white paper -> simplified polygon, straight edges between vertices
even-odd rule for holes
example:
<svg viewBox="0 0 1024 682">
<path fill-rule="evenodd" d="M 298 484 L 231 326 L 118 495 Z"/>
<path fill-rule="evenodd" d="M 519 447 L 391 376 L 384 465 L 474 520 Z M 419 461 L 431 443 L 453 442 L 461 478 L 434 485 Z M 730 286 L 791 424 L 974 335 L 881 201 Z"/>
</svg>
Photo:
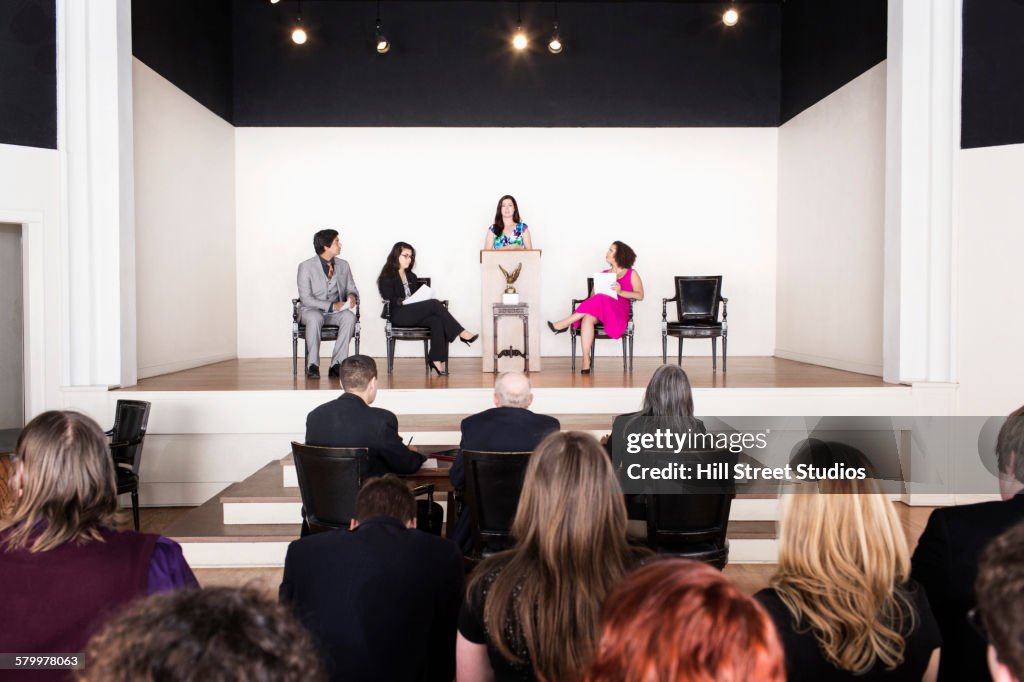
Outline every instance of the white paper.
<svg viewBox="0 0 1024 682">
<path fill-rule="evenodd" d="M 614 272 L 602 272 L 600 273 L 594 273 L 593 277 L 594 285 L 594 294 L 604 294 L 614 299 L 618 299 L 618 293 L 611 288 L 616 281 Z"/>
<path fill-rule="evenodd" d="M 431 287 L 427 285 L 423 285 L 403 301 L 403 305 L 406 305 L 424 301 L 434 298 Z"/>
<path fill-rule="evenodd" d="M 424 469 L 437 469 L 439 468 L 437 459 L 430 457 L 425 460 L 421 466 L 421 470 Z"/>
</svg>

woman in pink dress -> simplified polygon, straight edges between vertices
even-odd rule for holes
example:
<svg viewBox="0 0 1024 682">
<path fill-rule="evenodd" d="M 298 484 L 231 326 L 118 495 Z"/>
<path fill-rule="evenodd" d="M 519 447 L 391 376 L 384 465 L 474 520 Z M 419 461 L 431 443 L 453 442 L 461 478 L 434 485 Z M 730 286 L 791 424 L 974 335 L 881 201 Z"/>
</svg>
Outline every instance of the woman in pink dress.
<svg viewBox="0 0 1024 682">
<path fill-rule="evenodd" d="M 590 352 L 595 334 L 595 325 L 600 322 L 604 327 L 605 333 L 612 339 L 620 338 L 625 331 L 629 318 L 630 300 L 643 301 L 644 292 L 641 278 L 632 267 L 637 257 L 632 248 L 620 241 L 614 241 L 606 253 L 606 261 L 611 267 L 603 272 L 615 272 L 616 281 L 611 288 L 618 294 L 616 299 L 604 294 L 593 294 L 578 306 L 573 314 L 556 322 L 548 322 L 549 328 L 557 334 L 567 331 L 570 325 L 576 326 L 580 331 L 582 339 L 582 355 L 581 374 L 590 374 L 591 358 Z"/>
</svg>

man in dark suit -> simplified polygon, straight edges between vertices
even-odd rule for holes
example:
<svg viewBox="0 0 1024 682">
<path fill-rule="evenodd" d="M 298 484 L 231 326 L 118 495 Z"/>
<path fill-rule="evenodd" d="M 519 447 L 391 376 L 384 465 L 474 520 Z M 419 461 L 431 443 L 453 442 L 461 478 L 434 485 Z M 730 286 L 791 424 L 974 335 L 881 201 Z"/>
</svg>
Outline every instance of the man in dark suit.
<svg viewBox="0 0 1024 682">
<path fill-rule="evenodd" d="M 391 475 L 369 480 L 359 492 L 350 529 L 324 532 L 290 543 L 279 593 L 281 602 L 290 606 L 317 641 L 332 680 L 390 682 L 394 680 L 451 682 L 455 674 L 455 634 L 463 581 L 462 559 L 455 547 L 443 539 L 416 530 L 415 501 L 406 484 Z"/>
<path fill-rule="evenodd" d="M 496 378 L 494 393 L 494 408 L 467 417 L 461 423 L 461 435 L 460 450 L 450 470 L 450 479 L 454 488 L 460 492 L 465 486 L 465 467 L 461 450 L 500 452 L 531 452 L 543 438 L 549 434 L 560 430 L 560 422 L 553 417 L 534 413 L 528 409 L 533 400 L 532 387 L 528 378 L 520 372 L 504 372 Z M 469 516 L 462 513 L 453 532 L 453 539 L 467 552 L 471 543 Z"/>
<path fill-rule="evenodd" d="M 340 377 L 344 393 L 336 399 L 317 407 L 307 416 L 305 442 L 309 445 L 329 447 L 365 447 L 369 449 L 368 469 L 363 473 L 364 477 L 380 476 L 386 473 L 409 474 L 418 471 L 425 459 L 412 447 L 406 447 L 398 433 L 397 418 L 392 412 L 371 406 L 377 396 L 377 369 L 374 359 L 363 355 L 353 355 L 342 361 L 340 369 Z"/>
<path fill-rule="evenodd" d="M 925 588 L 943 638 L 938 679 L 942 682 L 990 679 L 986 661 L 986 644 L 968 623 L 967 614 L 976 605 L 975 586 L 979 557 L 989 541 L 1013 525 L 1024 520 L 1024 406 L 1010 415 L 999 432 L 996 448 L 1002 501 L 990 502 L 938 509 L 933 512 L 915 550 L 912 561 L 912 577 Z"/>
</svg>

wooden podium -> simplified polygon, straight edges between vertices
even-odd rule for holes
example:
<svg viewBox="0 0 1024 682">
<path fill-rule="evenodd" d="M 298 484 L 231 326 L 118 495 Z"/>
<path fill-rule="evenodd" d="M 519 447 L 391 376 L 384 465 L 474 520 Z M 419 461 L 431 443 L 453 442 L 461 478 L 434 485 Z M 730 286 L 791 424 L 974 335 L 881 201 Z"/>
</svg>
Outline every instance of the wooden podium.
<svg viewBox="0 0 1024 682">
<path fill-rule="evenodd" d="M 502 297 L 506 287 L 506 279 L 499 266 L 511 274 L 521 263 L 522 267 L 518 278 L 513 284 L 519 296 L 519 302 L 529 304 L 529 368 L 531 372 L 541 371 L 540 330 L 545 323 L 542 317 L 540 292 L 541 284 L 541 250 L 480 250 L 481 276 L 481 312 L 482 372 L 494 372 L 493 303 L 502 303 Z M 499 351 L 511 348 L 524 352 L 522 320 L 512 317 L 502 317 L 498 319 L 497 346 Z M 523 357 L 499 357 L 498 371 L 522 371 L 524 366 Z"/>
</svg>

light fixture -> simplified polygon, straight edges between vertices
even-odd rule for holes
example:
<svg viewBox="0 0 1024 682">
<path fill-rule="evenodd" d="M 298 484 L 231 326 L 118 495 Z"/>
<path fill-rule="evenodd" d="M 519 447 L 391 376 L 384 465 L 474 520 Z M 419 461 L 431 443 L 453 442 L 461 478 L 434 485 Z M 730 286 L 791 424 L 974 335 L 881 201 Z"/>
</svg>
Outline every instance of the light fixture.
<svg viewBox="0 0 1024 682">
<path fill-rule="evenodd" d="M 554 15 L 553 32 L 548 44 L 548 50 L 553 54 L 559 54 L 563 48 L 563 44 L 559 34 L 559 28 L 557 8 L 557 1 L 554 5 Z"/>
<path fill-rule="evenodd" d="M 723 13 L 722 18 L 723 24 L 728 27 L 733 27 L 738 23 L 739 17 L 739 11 L 733 6 L 731 6 Z"/>
<path fill-rule="evenodd" d="M 386 36 L 382 32 L 380 14 L 380 0 L 377 1 L 377 12 L 375 38 L 375 45 L 376 51 L 380 54 L 385 54 L 390 50 L 391 46 L 390 42 Z"/>
<path fill-rule="evenodd" d="M 512 41 L 513 47 L 517 50 L 524 50 L 528 44 L 528 40 L 522 28 L 521 9 L 521 3 L 517 2 L 518 20 L 517 28 Z"/>
<path fill-rule="evenodd" d="M 308 38 L 307 34 L 302 25 L 301 2 L 299 2 L 297 10 L 296 24 L 291 34 L 291 38 L 294 43 L 298 45 L 302 45 L 306 43 Z"/>
<path fill-rule="evenodd" d="M 282 0 L 269 0 L 270 2 L 270 4 L 277 4 Z"/>
</svg>

